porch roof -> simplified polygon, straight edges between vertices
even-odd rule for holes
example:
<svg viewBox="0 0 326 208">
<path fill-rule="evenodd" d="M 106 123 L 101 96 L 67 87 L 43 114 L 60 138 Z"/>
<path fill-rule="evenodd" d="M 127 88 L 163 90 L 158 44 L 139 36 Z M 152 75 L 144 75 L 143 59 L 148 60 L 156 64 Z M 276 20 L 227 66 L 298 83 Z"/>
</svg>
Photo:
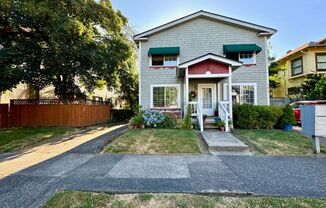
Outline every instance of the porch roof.
<svg viewBox="0 0 326 208">
<path fill-rule="evenodd" d="M 236 61 L 226 58 L 223 56 L 218 55 L 211 53 L 209 53 L 204 55 L 179 64 L 177 72 L 177 76 L 181 78 L 182 77 L 184 77 L 185 71 L 186 68 L 193 65 L 209 60 L 215 61 L 232 67 L 233 70 L 243 65 L 242 62 Z"/>
<path fill-rule="evenodd" d="M 185 68 L 192 65 L 196 64 L 209 59 L 214 61 L 219 62 L 223 64 L 229 65 L 234 69 L 239 67 L 243 65 L 242 62 L 235 61 L 224 57 L 224 56 L 217 55 L 212 53 L 209 53 L 204 55 L 179 64 L 179 68 Z"/>
</svg>

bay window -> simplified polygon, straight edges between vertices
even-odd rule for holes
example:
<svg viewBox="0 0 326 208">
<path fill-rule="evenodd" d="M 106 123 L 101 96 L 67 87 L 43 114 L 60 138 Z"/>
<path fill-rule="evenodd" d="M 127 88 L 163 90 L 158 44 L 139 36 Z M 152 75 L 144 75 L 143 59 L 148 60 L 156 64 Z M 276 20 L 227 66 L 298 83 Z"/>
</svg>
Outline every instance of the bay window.
<svg viewBox="0 0 326 208">
<path fill-rule="evenodd" d="M 180 108 L 180 86 L 177 84 L 171 84 L 169 85 L 152 85 L 151 88 L 151 108 Z"/>
</svg>

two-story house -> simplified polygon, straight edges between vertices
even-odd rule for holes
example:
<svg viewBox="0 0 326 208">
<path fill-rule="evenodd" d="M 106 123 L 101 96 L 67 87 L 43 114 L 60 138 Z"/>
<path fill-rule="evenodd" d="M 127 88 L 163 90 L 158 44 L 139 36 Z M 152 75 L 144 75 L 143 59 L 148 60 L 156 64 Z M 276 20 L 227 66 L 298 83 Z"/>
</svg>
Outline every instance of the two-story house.
<svg viewBox="0 0 326 208">
<path fill-rule="evenodd" d="M 189 15 L 133 36 L 139 48 L 140 85 L 139 90 L 139 103 L 143 108 L 164 111 L 168 111 L 182 114 L 189 104 L 193 110 L 192 115 L 197 117 L 203 131 L 203 115 L 214 116 L 214 111 L 218 110 L 219 117 L 224 119 L 226 123 L 232 118 L 232 103 L 248 103 L 256 105 L 269 105 L 269 91 L 267 57 L 267 39 L 275 33 L 275 29 L 204 11 L 200 11 Z"/>
<path fill-rule="evenodd" d="M 277 98 L 290 98 L 295 99 L 299 94 L 299 88 L 303 81 L 304 81 L 308 74 L 326 74 L 326 37 L 318 41 L 307 43 L 293 50 L 288 51 L 288 53 L 279 59 L 277 62 L 280 68 L 285 69 L 279 72 L 280 84 L 277 88 L 272 90 L 272 97 Z"/>
</svg>

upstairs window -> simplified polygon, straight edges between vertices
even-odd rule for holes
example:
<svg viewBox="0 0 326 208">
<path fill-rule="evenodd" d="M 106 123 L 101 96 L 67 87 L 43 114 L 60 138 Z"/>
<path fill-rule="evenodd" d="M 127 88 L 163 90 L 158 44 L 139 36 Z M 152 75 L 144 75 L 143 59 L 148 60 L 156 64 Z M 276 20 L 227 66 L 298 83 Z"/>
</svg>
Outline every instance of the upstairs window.
<svg viewBox="0 0 326 208">
<path fill-rule="evenodd" d="M 316 67 L 317 71 L 326 71 L 326 53 L 322 53 L 324 54 L 316 54 Z"/>
<path fill-rule="evenodd" d="M 256 64 L 256 53 L 254 52 L 240 52 L 236 53 L 232 52 L 233 53 L 226 53 L 226 58 L 233 60 L 242 62 L 245 66 L 246 65 Z"/>
<path fill-rule="evenodd" d="M 153 55 L 152 58 L 152 66 L 163 66 L 164 64 L 164 56 L 160 55 Z"/>
<path fill-rule="evenodd" d="M 177 66 L 177 56 L 175 55 L 153 55 L 151 56 L 152 64 L 150 65 L 155 66 Z"/>
<path fill-rule="evenodd" d="M 256 63 L 255 58 L 255 53 L 251 52 L 240 52 L 239 55 L 239 61 L 243 63 L 244 64 L 254 64 Z"/>
<path fill-rule="evenodd" d="M 291 75 L 294 76 L 298 75 L 303 73 L 303 64 L 302 57 L 298 58 L 294 60 L 291 61 Z"/>
</svg>

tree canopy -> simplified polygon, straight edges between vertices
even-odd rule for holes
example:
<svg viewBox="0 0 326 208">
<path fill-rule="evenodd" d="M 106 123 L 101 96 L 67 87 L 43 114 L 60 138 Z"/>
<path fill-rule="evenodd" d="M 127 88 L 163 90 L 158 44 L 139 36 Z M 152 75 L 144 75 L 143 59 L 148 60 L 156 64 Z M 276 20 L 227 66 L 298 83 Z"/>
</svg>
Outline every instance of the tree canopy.
<svg viewBox="0 0 326 208">
<path fill-rule="evenodd" d="M 126 67 L 131 67 L 126 64 L 132 60 L 133 50 L 129 40 L 123 32 L 123 28 L 127 25 L 127 20 L 120 12 L 113 9 L 109 0 L 73 0 L 2 0 L 0 4 L 0 53 L 0 91 L 11 89 L 19 82 L 24 82 L 33 87 L 36 92 L 50 84 L 54 86 L 56 95 L 60 98 L 67 99 L 78 97 L 83 95 L 76 83 L 81 83 L 87 91 L 91 92 L 100 80 L 104 80 L 108 87 L 119 87 L 119 76 Z"/>
<path fill-rule="evenodd" d="M 312 75 L 308 75 L 307 77 L 302 84 L 301 83 L 300 90 L 301 98 L 307 100 L 319 100 L 326 99 L 326 77 L 322 75 L 318 74 L 310 74 Z"/>
</svg>

